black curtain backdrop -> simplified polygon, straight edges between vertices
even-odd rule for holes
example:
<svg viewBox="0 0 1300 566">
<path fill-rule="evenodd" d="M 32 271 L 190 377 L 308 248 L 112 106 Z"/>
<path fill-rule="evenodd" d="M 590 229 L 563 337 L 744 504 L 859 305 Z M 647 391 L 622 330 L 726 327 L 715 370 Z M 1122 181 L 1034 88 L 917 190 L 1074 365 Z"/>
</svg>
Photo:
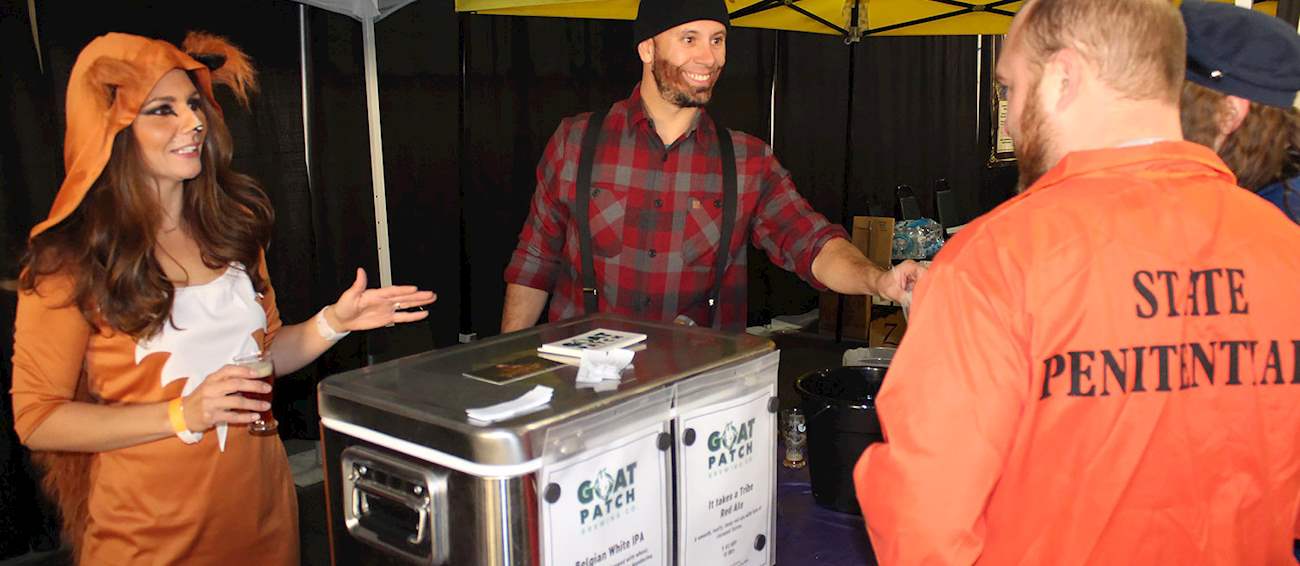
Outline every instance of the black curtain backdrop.
<svg viewBox="0 0 1300 566">
<path fill-rule="evenodd" d="M 845 137 L 848 103 L 848 48 L 837 38 L 808 34 L 780 33 L 774 50 L 775 67 L 775 137 L 769 140 L 779 161 L 789 170 L 798 189 L 814 208 L 833 222 L 840 222 L 841 198 L 844 189 Z M 778 315 L 805 312 L 817 306 L 816 293 L 796 276 L 777 267 L 762 252 L 750 253 L 749 270 L 750 287 L 748 312 L 750 324 L 762 323 Z"/>
<path fill-rule="evenodd" d="M 0 0 L 0 95 L 0 103 L 7 127 L 0 128 L 0 281 L 11 280 L 17 276 L 16 266 L 24 247 L 33 211 L 47 211 L 54 197 L 50 189 L 62 175 L 62 163 L 57 150 L 61 142 L 50 115 L 51 86 L 47 75 L 43 75 L 31 37 L 27 2 L 22 0 Z M 0 289 L 0 391 L 0 486 L 0 560 L 25 553 L 33 547 L 48 550 L 57 546 L 58 525 L 51 505 L 41 497 L 27 450 L 19 445 L 13 426 L 12 402 L 8 392 L 11 386 L 12 330 L 16 295 Z"/>
<path fill-rule="evenodd" d="M 838 37 L 782 33 L 777 57 L 775 154 L 792 174 L 798 188 L 818 212 L 850 229 L 853 215 L 895 216 L 895 187 L 908 183 L 916 194 L 924 215 L 934 218 L 934 182 L 946 178 L 957 200 L 961 221 L 967 221 L 1008 197 L 1015 182 L 1014 167 L 986 168 L 989 139 L 987 122 L 991 104 L 987 60 L 976 37 L 873 37 L 848 47 Z M 760 323 L 778 315 L 805 312 L 817 306 L 817 293 L 793 275 L 771 265 L 762 254 L 751 254 L 750 323 Z M 849 141 L 850 114 L 853 131 Z"/>
<path fill-rule="evenodd" d="M 464 115 L 468 128 L 464 170 L 464 239 L 469 261 L 462 267 L 469 271 L 472 306 L 469 310 L 470 331 L 482 335 L 498 334 L 504 288 L 503 274 L 528 211 L 535 184 L 535 167 L 546 143 L 561 118 L 608 104 L 627 95 L 639 77 L 640 68 L 632 54 L 631 23 L 533 18 L 465 16 L 467 102 Z"/>
<path fill-rule="evenodd" d="M 933 184 L 936 180 L 946 177 L 959 204 L 958 209 L 968 214 L 975 209 L 976 176 L 985 160 L 979 148 L 986 141 L 977 137 L 976 107 L 978 103 L 977 44 L 973 36 L 952 37 L 896 37 L 876 38 L 857 44 L 854 79 L 853 146 L 849 148 L 852 167 L 847 202 L 849 215 L 894 215 L 894 187 L 904 183 L 913 187 L 923 215 L 935 219 Z"/>
<path fill-rule="evenodd" d="M 415 2 L 377 23 L 376 34 L 391 262 L 394 282 L 434 290 L 439 295 L 426 321 L 372 334 L 369 351 L 374 359 L 388 359 L 428 349 L 456 344 L 462 301 L 460 279 L 460 231 L 461 203 L 458 172 L 461 156 L 458 143 L 459 86 L 458 21 L 444 1 Z"/>
</svg>

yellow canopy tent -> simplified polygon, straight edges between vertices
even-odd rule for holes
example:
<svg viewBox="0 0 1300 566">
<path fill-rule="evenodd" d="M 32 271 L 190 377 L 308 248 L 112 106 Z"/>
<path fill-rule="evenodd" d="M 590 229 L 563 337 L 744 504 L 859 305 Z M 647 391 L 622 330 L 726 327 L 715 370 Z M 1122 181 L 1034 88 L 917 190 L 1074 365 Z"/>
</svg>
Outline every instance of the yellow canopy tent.
<svg viewBox="0 0 1300 566">
<path fill-rule="evenodd" d="M 1023 0 L 727 0 L 733 24 L 737 26 L 840 35 L 851 41 L 873 35 L 955 35 L 1004 34 Z M 634 20 L 639 0 L 456 0 L 456 11 L 482 14 Z M 1276 14 L 1277 0 L 1254 2 L 1255 9 L 1271 14 Z M 1232 3 L 1234 0 L 1214 0 Z"/>
</svg>

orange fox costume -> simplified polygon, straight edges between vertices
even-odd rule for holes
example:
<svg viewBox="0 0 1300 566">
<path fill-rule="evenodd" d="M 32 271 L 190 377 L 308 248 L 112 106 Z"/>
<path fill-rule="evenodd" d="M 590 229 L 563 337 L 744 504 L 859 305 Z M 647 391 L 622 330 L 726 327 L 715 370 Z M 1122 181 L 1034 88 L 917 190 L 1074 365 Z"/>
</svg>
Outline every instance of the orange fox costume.
<svg viewBox="0 0 1300 566">
<path fill-rule="evenodd" d="M 93 454 L 36 453 L 46 466 L 46 485 L 55 493 L 80 564 L 87 566 L 141 564 L 229 565 L 250 559 L 261 565 L 298 565 L 297 501 L 283 446 L 277 437 L 254 437 L 242 427 L 230 427 L 223 451 L 218 448 L 218 434 L 205 434 L 197 444 L 186 444 L 176 437 Z M 200 329 L 167 326 L 163 336 L 140 342 L 101 323 L 96 333 L 72 300 L 72 277 L 60 274 L 39 279 L 36 292 L 21 293 L 16 316 L 13 395 L 17 433 L 25 441 L 58 407 L 75 399 L 106 404 L 161 403 L 179 397 L 230 359 L 228 352 L 203 351 L 206 344 L 185 333 Z M 171 69 L 188 70 L 202 96 L 219 112 L 212 94 L 213 77 L 231 83 L 242 100 L 251 69 L 242 53 L 215 37 L 190 35 L 185 48 L 216 48 L 237 75 L 225 78 L 167 42 L 116 33 L 96 38 L 80 53 L 69 80 L 65 158 L 68 173 L 47 219 L 32 230 L 33 237 L 69 217 L 108 163 L 113 137 L 131 124 L 153 86 Z M 267 349 L 281 323 L 264 265 L 255 266 L 268 282 L 266 294 L 255 295 L 242 266 L 234 265 L 214 283 L 178 292 L 172 315 L 183 305 L 210 311 L 217 321 L 237 311 L 239 332 L 228 338 L 225 349 Z M 169 344 L 187 346 L 162 351 Z"/>
<path fill-rule="evenodd" d="M 972 223 L 944 249 L 917 289 L 912 324 L 893 362 L 877 403 L 887 441 L 869 446 L 854 469 L 857 493 L 880 564 L 1214 564 L 1295 565 L 1290 546 L 1300 519 L 1300 247 L 1300 231 L 1270 204 L 1239 188 L 1227 167 L 1209 149 L 1183 141 L 1071 153 L 1027 191 Z"/>
</svg>

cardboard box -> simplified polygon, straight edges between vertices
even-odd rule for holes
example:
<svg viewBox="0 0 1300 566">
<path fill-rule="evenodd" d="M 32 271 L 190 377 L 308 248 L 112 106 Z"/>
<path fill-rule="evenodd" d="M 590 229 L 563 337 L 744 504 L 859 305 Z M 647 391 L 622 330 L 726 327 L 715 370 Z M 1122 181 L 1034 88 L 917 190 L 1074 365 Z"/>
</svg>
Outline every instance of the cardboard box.
<svg viewBox="0 0 1300 566">
<path fill-rule="evenodd" d="M 821 293 L 819 305 L 820 310 L 819 333 L 833 337 L 836 333 L 836 322 L 840 300 L 844 301 L 842 325 L 842 338 L 867 342 L 872 346 L 886 345 L 896 346 L 902 335 L 905 325 L 900 308 L 891 303 L 879 304 L 880 300 L 862 296 L 846 296 L 828 291 Z M 884 269 L 891 265 L 892 247 L 895 219 L 887 217 L 856 216 L 854 220 L 851 241 L 867 258 Z"/>
<path fill-rule="evenodd" d="M 875 217 L 859 216 L 854 218 L 854 224 L 851 236 L 853 244 L 866 255 L 868 259 L 882 267 L 888 267 L 891 263 L 895 219 L 888 217 Z"/>
<path fill-rule="evenodd" d="M 861 296 L 845 296 L 829 291 L 823 291 L 820 296 L 819 305 L 820 316 L 819 321 L 819 333 L 824 336 L 835 336 L 837 312 L 839 300 L 845 300 L 841 335 L 843 339 L 867 342 L 869 338 L 869 320 L 866 298 Z"/>
<path fill-rule="evenodd" d="M 901 307 L 876 305 L 873 310 L 869 328 L 869 336 L 868 345 L 872 347 L 879 347 L 884 346 L 897 347 L 900 343 L 907 326 Z"/>
</svg>

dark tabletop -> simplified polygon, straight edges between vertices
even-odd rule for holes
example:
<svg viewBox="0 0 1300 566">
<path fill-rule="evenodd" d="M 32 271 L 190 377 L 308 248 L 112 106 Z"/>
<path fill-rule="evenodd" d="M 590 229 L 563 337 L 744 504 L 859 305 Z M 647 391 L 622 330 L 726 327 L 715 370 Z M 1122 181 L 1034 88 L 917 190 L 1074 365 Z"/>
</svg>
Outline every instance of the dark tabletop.
<svg viewBox="0 0 1300 566">
<path fill-rule="evenodd" d="M 814 501 L 807 468 L 790 469 L 778 464 L 777 484 L 777 525 L 776 542 L 777 564 L 781 566 L 801 566 L 807 564 L 873 566 L 877 565 L 861 515 L 843 513 L 817 505 Z"/>
</svg>

